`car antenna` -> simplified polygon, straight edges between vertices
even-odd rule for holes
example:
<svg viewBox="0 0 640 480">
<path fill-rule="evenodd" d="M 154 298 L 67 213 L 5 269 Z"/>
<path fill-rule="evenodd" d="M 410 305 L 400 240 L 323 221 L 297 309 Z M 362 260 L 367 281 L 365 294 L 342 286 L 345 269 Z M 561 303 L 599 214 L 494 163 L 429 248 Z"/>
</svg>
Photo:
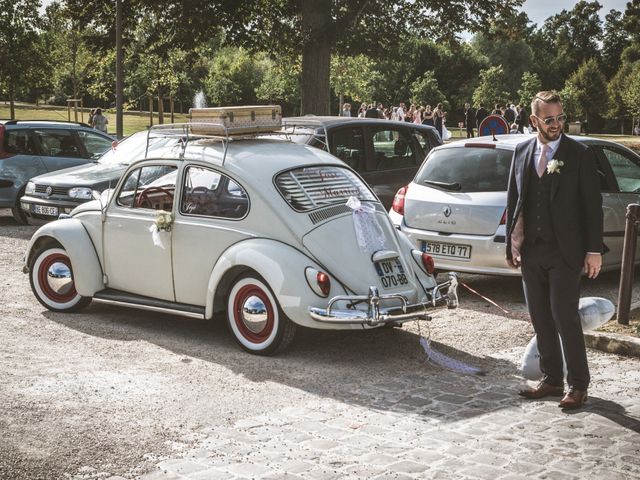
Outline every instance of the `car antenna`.
<svg viewBox="0 0 640 480">
<path fill-rule="evenodd" d="M 495 135 L 495 129 L 491 129 L 492 137 L 493 135 L 493 140 L 494 142 L 498 142 L 498 140 Z"/>
</svg>

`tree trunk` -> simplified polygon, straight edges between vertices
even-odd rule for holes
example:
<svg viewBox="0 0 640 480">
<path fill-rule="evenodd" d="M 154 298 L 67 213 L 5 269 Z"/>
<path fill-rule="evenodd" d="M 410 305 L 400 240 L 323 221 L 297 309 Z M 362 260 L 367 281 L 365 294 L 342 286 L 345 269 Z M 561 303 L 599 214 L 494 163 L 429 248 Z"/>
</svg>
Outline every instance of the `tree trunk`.
<svg viewBox="0 0 640 480">
<path fill-rule="evenodd" d="M 158 93 L 158 124 L 164 124 L 164 98 L 159 88 Z"/>
<path fill-rule="evenodd" d="M 14 94 L 14 89 L 10 79 L 8 92 L 9 94 L 10 114 L 10 119 L 13 120 L 15 119 L 15 115 Z"/>
<path fill-rule="evenodd" d="M 302 114 L 330 115 L 330 84 L 329 80 L 331 51 L 335 37 L 334 25 L 331 16 L 331 0 L 300 0 L 303 34 L 301 96 Z"/>
</svg>

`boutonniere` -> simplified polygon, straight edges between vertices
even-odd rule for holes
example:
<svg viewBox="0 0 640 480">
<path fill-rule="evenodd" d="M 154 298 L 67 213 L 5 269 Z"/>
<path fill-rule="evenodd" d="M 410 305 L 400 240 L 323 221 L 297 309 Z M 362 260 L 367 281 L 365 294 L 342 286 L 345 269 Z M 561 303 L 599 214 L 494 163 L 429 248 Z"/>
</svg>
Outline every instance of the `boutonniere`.
<svg viewBox="0 0 640 480">
<path fill-rule="evenodd" d="M 556 159 L 552 159 L 547 165 L 547 173 L 550 174 L 557 173 L 555 172 L 560 173 L 560 167 L 564 165 L 564 162 Z"/>
</svg>

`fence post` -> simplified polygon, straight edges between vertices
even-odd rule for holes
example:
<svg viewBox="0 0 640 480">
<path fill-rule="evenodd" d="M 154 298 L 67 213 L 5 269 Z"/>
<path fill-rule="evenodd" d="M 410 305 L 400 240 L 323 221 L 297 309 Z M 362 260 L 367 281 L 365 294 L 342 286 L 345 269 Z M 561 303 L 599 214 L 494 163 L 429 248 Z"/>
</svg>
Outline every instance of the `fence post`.
<svg viewBox="0 0 640 480">
<path fill-rule="evenodd" d="M 629 204 L 627 207 L 625 231 L 619 291 L 617 320 L 619 324 L 628 325 L 631 300 L 631 295 L 634 273 L 635 253 L 636 249 L 638 224 L 640 220 L 640 204 Z"/>
</svg>

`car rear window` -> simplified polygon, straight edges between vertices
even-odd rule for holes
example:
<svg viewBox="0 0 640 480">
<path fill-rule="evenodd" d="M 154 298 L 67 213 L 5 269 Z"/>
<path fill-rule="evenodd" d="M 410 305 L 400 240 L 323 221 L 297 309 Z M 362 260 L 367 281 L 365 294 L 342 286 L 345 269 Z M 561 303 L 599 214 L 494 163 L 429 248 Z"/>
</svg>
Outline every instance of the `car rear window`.
<svg viewBox="0 0 640 480">
<path fill-rule="evenodd" d="M 450 148 L 433 151 L 421 168 L 416 177 L 416 183 L 436 188 L 440 185 L 447 190 L 463 192 L 495 192 L 507 190 L 508 179 L 513 151 L 494 148 L 480 148 L 466 147 L 464 148 Z"/>
<path fill-rule="evenodd" d="M 348 169 L 335 166 L 314 166 L 295 169 L 280 173 L 275 178 L 276 188 L 293 209 L 303 212 L 330 205 L 345 204 L 350 197 L 354 196 L 363 201 L 376 201 L 375 197 L 368 187 L 358 176 Z"/>
</svg>

